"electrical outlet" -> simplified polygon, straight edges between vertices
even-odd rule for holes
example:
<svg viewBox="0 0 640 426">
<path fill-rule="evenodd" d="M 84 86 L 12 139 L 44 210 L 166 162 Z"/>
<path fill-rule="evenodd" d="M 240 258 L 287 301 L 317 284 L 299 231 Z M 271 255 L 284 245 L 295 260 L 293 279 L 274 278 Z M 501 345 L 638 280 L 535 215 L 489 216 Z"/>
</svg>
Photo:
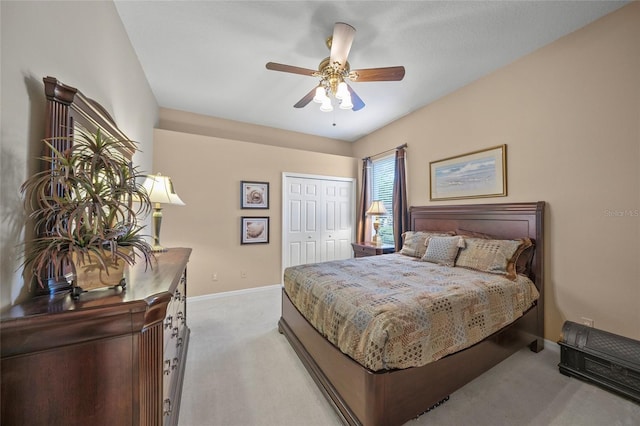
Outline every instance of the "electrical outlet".
<svg viewBox="0 0 640 426">
<path fill-rule="evenodd" d="M 594 327 L 594 320 L 589 318 L 583 317 L 581 317 L 581 321 L 583 325 L 590 327 Z"/>
<path fill-rule="evenodd" d="M 218 281 L 218 275 L 217 273 L 213 273 L 211 277 L 211 280 L 215 282 L 216 281 Z"/>
<path fill-rule="evenodd" d="M 247 278 L 247 272 L 245 271 L 241 271 L 240 273 L 240 277 L 244 279 L 245 278 Z"/>
</svg>

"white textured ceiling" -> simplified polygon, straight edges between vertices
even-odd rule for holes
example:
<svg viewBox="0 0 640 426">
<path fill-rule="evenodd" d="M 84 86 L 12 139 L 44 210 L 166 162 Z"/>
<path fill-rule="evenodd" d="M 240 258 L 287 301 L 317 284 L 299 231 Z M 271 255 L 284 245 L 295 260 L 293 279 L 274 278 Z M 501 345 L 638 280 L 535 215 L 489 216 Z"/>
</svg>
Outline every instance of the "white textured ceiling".
<svg viewBox="0 0 640 426">
<path fill-rule="evenodd" d="M 115 1 L 116 7 L 158 102 L 163 107 L 349 141 L 353 141 L 565 35 L 624 5 L 624 1 L 249 1 Z M 358 112 L 336 109 L 329 113 L 320 112 L 317 104 L 311 103 L 301 110 L 292 106 L 319 83 L 316 78 L 267 70 L 264 65 L 270 61 L 313 69 L 329 54 L 324 40 L 332 33 L 334 22 L 346 22 L 357 29 L 349 57 L 352 69 L 403 65 L 406 69 L 405 79 L 399 82 L 355 82 L 350 84 L 367 106 Z"/>
</svg>

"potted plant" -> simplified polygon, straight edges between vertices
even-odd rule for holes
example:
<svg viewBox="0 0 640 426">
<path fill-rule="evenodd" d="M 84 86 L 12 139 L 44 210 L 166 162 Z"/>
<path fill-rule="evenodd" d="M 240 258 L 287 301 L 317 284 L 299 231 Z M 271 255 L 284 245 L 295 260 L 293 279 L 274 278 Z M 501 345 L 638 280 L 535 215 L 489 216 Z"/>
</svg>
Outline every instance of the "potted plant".
<svg viewBox="0 0 640 426">
<path fill-rule="evenodd" d="M 47 167 L 24 182 L 21 188 L 26 209 L 30 211 L 29 217 L 34 221 L 37 236 L 25 246 L 24 265 L 30 268 L 41 287 L 44 279 L 66 280 L 72 288 L 72 297 L 77 298 L 81 292 L 95 288 L 126 284 L 123 280 L 124 264 L 133 265 L 140 256 L 148 266 L 152 257 L 150 245 L 145 241 L 138 218 L 148 214 L 152 207 L 145 189 L 139 181 L 143 176 L 124 154 L 125 142 L 110 137 L 98 130 L 93 134 L 77 128 L 70 148 L 62 152 L 56 149 L 50 140 L 44 140 L 52 155 L 41 157 Z"/>
</svg>

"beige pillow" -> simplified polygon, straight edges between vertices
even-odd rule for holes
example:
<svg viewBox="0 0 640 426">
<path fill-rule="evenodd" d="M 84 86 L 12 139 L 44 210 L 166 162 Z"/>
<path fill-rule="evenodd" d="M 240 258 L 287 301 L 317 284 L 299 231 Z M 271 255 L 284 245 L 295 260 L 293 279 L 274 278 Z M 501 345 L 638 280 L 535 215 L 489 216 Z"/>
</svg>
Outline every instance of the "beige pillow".
<svg viewBox="0 0 640 426">
<path fill-rule="evenodd" d="M 427 246 L 425 254 L 421 259 L 421 260 L 446 266 L 454 266 L 459 249 L 464 246 L 464 239 L 459 236 L 449 236 L 445 237 L 433 236 L 427 240 Z"/>
<path fill-rule="evenodd" d="M 511 280 L 515 280 L 516 276 L 516 262 L 519 256 L 524 250 L 532 245 L 531 240 L 527 238 L 511 240 L 479 239 L 478 238 L 465 238 L 466 247 L 461 250 L 455 263 L 456 266 L 463 267 L 496 274 L 504 275 Z"/>
<path fill-rule="evenodd" d="M 529 276 L 531 272 L 529 269 L 531 265 L 531 262 L 535 252 L 535 241 L 530 239 L 531 245 L 527 247 L 523 247 L 519 252 L 514 255 L 514 261 L 517 275 L 518 274 Z"/>
<path fill-rule="evenodd" d="M 400 252 L 401 254 L 422 259 L 426 251 L 426 240 L 432 236 L 445 236 L 452 235 L 444 232 L 413 231 L 407 231 L 402 234 L 403 240 L 403 246 Z"/>
</svg>

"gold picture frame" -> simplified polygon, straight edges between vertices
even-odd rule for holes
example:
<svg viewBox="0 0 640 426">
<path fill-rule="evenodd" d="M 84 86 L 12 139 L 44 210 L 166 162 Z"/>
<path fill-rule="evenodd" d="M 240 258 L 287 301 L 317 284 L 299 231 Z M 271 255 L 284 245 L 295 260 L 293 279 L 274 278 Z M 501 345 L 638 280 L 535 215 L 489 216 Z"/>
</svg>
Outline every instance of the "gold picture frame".
<svg viewBox="0 0 640 426">
<path fill-rule="evenodd" d="M 435 161 L 429 163 L 430 173 L 430 201 L 507 196 L 507 179 L 506 144 L 505 144 Z"/>
</svg>

